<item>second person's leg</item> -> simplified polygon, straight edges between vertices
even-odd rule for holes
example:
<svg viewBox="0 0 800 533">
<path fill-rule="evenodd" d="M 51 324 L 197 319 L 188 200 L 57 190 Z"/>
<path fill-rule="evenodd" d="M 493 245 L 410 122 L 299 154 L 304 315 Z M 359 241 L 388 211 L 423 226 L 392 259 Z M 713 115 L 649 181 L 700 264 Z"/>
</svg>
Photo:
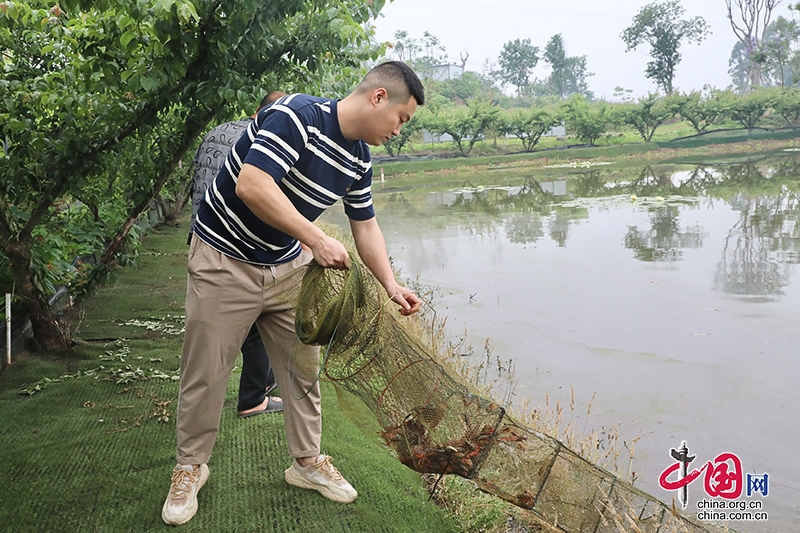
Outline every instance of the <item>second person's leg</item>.
<svg viewBox="0 0 800 533">
<path fill-rule="evenodd" d="M 239 398 L 237 410 L 241 414 L 264 404 L 268 393 L 276 387 L 275 377 L 257 326 L 254 322 L 241 348 L 243 362 L 239 387 Z"/>
</svg>

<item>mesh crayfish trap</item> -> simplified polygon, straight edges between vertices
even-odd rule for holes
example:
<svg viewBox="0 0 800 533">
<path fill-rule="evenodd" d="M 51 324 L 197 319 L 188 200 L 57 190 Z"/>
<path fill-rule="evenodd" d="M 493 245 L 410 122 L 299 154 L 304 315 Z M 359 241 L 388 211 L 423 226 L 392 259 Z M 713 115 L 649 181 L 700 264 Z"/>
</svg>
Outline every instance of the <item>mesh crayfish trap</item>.
<svg viewBox="0 0 800 533">
<path fill-rule="evenodd" d="M 312 262 L 305 274 L 296 311 L 296 330 L 303 344 L 323 346 L 320 374 L 364 402 L 380 423 L 382 438 L 405 466 L 422 473 L 455 474 L 473 481 L 480 489 L 530 511 L 561 531 L 604 533 L 635 532 L 646 533 L 730 531 L 726 528 L 699 522 L 587 461 L 556 439 L 515 422 L 500 405 L 471 391 L 459 378 L 448 373 L 435 357 L 436 349 L 418 331 L 408 328 L 379 284 L 353 256 L 349 271 L 326 270 Z"/>
</svg>

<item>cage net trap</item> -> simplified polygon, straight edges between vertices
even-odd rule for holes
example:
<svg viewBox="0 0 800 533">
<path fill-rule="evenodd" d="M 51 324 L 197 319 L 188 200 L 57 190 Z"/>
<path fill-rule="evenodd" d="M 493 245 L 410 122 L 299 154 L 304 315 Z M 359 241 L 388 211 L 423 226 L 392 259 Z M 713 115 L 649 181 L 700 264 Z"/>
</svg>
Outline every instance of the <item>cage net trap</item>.
<svg viewBox="0 0 800 533">
<path fill-rule="evenodd" d="M 471 391 L 436 360 L 433 342 L 406 326 L 380 285 L 354 257 L 348 271 L 325 269 L 312 262 L 304 277 L 296 313 L 296 331 L 303 344 L 322 346 L 322 366 L 316 350 L 308 350 L 297 360 L 301 372 L 316 372 L 362 400 L 375 415 L 382 429 L 381 436 L 403 464 L 421 473 L 454 474 L 473 481 L 482 490 L 530 511 L 557 529 L 566 532 L 622 533 L 713 532 L 731 531 L 725 527 L 699 522 L 587 461 L 554 438 L 516 422 L 498 404 Z"/>
</svg>

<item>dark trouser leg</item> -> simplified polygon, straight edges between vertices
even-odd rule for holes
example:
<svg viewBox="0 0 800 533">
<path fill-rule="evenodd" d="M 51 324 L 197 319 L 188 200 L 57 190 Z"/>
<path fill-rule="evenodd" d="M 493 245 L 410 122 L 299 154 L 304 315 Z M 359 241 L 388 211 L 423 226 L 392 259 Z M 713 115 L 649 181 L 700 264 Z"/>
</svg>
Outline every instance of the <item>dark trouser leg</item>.
<svg viewBox="0 0 800 533">
<path fill-rule="evenodd" d="M 242 369 L 240 378 L 239 399 L 237 410 L 241 412 L 255 407 L 261 404 L 266 397 L 265 390 L 275 383 L 274 374 L 256 324 L 254 322 L 241 348 L 243 360 Z"/>
</svg>

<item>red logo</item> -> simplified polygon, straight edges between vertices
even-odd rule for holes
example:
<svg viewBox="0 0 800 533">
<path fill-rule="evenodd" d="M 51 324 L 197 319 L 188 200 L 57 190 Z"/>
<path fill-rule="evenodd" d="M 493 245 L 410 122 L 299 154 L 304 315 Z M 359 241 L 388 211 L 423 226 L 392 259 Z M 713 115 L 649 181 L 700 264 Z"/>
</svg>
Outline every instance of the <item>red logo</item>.
<svg viewBox="0 0 800 533">
<path fill-rule="evenodd" d="M 659 485 L 666 490 L 680 490 L 686 487 L 705 472 L 704 481 L 704 489 L 707 495 L 714 497 L 719 497 L 727 499 L 736 499 L 741 496 L 743 489 L 743 477 L 741 461 L 737 455 L 729 452 L 725 452 L 718 455 L 713 461 L 709 461 L 699 469 L 694 469 L 689 473 L 684 473 L 673 481 L 669 479 L 671 475 L 685 467 L 690 461 L 680 460 L 663 471 L 659 477 Z"/>
</svg>

